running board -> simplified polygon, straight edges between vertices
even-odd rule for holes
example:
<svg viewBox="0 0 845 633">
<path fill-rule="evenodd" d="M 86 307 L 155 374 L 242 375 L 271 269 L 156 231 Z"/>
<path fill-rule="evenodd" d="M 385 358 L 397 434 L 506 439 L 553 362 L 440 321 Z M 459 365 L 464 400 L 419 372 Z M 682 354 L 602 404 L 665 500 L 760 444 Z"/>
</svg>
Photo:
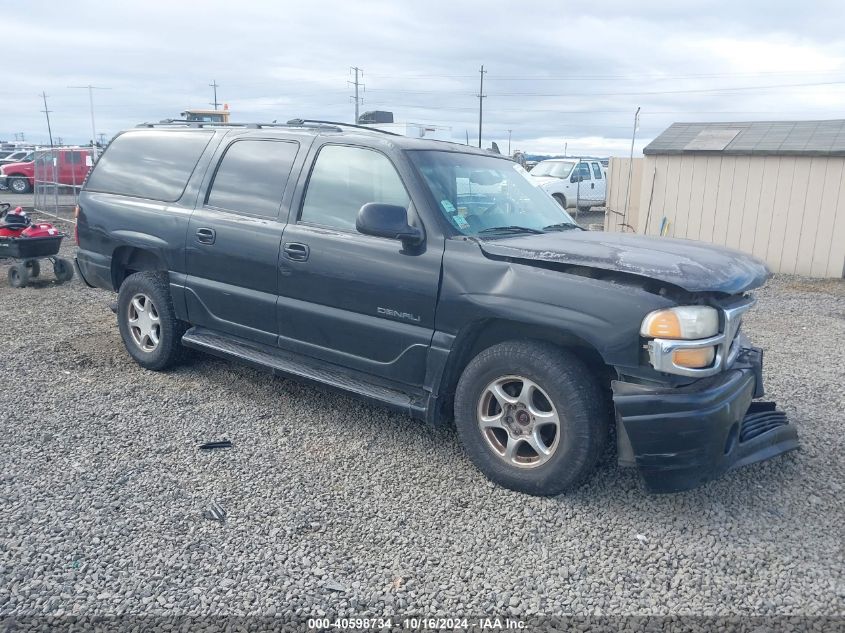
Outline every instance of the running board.
<svg viewBox="0 0 845 633">
<path fill-rule="evenodd" d="M 182 337 L 182 344 L 188 347 L 271 371 L 275 374 L 309 381 L 332 387 L 420 418 L 425 418 L 427 397 L 422 393 L 414 395 L 380 384 L 368 375 L 291 352 L 195 326 L 189 329 Z"/>
</svg>

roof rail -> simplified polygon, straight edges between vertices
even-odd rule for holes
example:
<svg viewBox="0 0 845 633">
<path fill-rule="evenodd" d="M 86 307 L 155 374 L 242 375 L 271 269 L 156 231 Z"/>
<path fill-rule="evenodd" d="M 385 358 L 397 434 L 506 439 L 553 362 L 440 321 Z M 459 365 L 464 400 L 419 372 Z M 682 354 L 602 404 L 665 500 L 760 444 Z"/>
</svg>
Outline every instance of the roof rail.
<svg viewBox="0 0 845 633">
<path fill-rule="evenodd" d="M 363 125 L 323 120 L 297 119 L 292 119 L 287 122 L 290 125 L 302 126 L 306 124 L 320 124 L 325 125 L 346 127 L 366 130 L 383 134 L 394 136 L 401 136 L 400 134 L 381 129 Z"/>
<path fill-rule="evenodd" d="M 172 127 L 214 128 L 215 127 L 228 128 L 232 127 L 239 128 L 255 129 L 279 127 L 284 128 L 296 127 L 305 128 L 311 128 L 330 129 L 334 131 L 342 131 L 338 124 L 328 125 L 322 125 L 323 122 L 307 121 L 299 123 L 295 120 L 284 123 L 270 122 L 246 122 L 242 123 L 234 122 L 218 122 L 196 121 L 181 119 L 164 119 L 158 122 L 146 122 L 135 125 L 139 128 Z M 313 123 L 320 123 L 320 125 L 310 125 Z"/>
</svg>

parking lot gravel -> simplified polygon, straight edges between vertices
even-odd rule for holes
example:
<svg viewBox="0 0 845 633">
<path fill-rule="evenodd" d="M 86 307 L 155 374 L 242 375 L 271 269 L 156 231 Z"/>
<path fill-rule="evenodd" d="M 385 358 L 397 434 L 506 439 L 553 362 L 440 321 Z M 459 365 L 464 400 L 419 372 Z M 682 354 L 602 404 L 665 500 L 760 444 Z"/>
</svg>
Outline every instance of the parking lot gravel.
<svg viewBox="0 0 845 633">
<path fill-rule="evenodd" d="M 565 614 L 845 615 L 843 411 L 845 407 L 845 281 L 778 276 L 758 293 L 759 303 L 743 327 L 764 348 L 768 395 L 784 408 L 800 432 L 803 450 L 733 472 L 692 492 L 660 496 L 645 494 L 634 473 L 617 467 L 610 449 L 589 484 L 557 498 L 535 498 L 494 487 L 469 463 L 452 428 L 437 429 L 349 397 L 201 355 L 167 374 L 143 371 L 125 353 L 110 306 L 113 294 L 86 288 L 78 278 L 59 287 L 48 273 L 32 287 L 16 290 L 5 284 L 7 266 L 0 264 L 0 621 L 36 615 L 130 614 L 307 616 L 412 614 L 438 616 Z M 230 438 L 234 447 L 203 452 L 200 443 Z M 226 513 L 223 522 L 205 515 L 213 502 Z"/>
</svg>

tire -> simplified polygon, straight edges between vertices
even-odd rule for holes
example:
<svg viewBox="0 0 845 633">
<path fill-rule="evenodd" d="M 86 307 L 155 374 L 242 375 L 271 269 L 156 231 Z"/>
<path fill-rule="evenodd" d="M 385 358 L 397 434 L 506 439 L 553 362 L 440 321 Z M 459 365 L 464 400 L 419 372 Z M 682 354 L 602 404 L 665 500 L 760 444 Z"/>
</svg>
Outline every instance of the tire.
<svg viewBox="0 0 845 633">
<path fill-rule="evenodd" d="M 471 460 L 492 481 L 506 488 L 537 496 L 557 495 L 578 486 L 594 470 L 608 437 L 608 409 L 602 392 L 586 366 L 575 355 L 554 346 L 536 341 L 524 340 L 501 343 L 484 350 L 469 363 L 458 382 L 455 398 L 455 420 L 459 436 Z M 520 400 L 506 411 L 490 386 L 497 385 L 508 398 Z M 548 455 L 533 449 L 529 441 L 541 442 Z M 482 414 L 495 421 L 482 430 Z M 507 456 L 511 443 L 516 447 L 509 460 Z M 557 427 L 548 421 L 555 417 L 558 421 Z M 542 419 L 547 420 L 545 424 L 536 424 Z"/>
<path fill-rule="evenodd" d="M 27 286 L 30 277 L 28 267 L 23 263 L 18 263 L 11 267 L 8 272 L 8 278 L 10 286 L 17 288 L 22 288 Z"/>
<path fill-rule="evenodd" d="M 72 279 L 74 275 L 73 267 L 69 260 L 61 258 L 56 258 L 53 263 L 54 275 L 59 283 L 64 283 Z"/>
<path fill-rule="evenodd" d="M 40 274 L 40 263 L 36 260 L 26 260 L 25 264 L 28 270 L 29 276 L 31 278 L 37 278 Z"/>
<path fill-rule="evenodd" d="M 29 193 L 32 190 L 28 179 L 24 177 L 10 177 L 7 182 L 8 189 L 14 193 L 21 194 Z"/>
<path fill-rule="evenodd" d="M 187 324 L 177 319 L 170 294 L 167 273 L 157 272 L 141 272 L 130 275 L 122 284 L 118 296 L 118 311 L 117 315 L 120 332 L 126 349 L 135 361 L 144 368 L 155 371 L 160 371 L 171 367 L 181 361 L 185 352 L 180 340 L 187 328 Z"/>
<path fill-rule="evenodd" d="M 567 208 L 567 201 L 564 195 L 560 194 L 553 194 L 553 197 L 564 210 Z"/>
</svg>

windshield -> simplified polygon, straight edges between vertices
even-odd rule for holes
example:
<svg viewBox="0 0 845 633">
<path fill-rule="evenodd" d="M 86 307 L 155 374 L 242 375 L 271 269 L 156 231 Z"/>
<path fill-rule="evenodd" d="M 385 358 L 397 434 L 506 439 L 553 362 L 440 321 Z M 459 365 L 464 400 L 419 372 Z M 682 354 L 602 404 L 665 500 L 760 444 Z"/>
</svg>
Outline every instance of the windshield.
<svg viewBox="0 0 845 633">
<path fill-rule="evenodd" d="M 465 235 L 490 235 L 495 232 L 504 234 L 531 231 L 559 230 L 578 227 L 572 219 L 556 201 L 535 182 L 521 166 L 506 159 L 464 153 L 441 151 L 413 151 L 409 154 L 422 175 L 442 214 L 455 229 Z"/>
<path fill-rule="evenodd" d="M 569 176 L 575 164 L 574 162 L 562 161 L 544 161 L 537 164 L 530 172 L 532 176 L 549 176 L 559 178 L 565 178 Z"/>
</svg>

